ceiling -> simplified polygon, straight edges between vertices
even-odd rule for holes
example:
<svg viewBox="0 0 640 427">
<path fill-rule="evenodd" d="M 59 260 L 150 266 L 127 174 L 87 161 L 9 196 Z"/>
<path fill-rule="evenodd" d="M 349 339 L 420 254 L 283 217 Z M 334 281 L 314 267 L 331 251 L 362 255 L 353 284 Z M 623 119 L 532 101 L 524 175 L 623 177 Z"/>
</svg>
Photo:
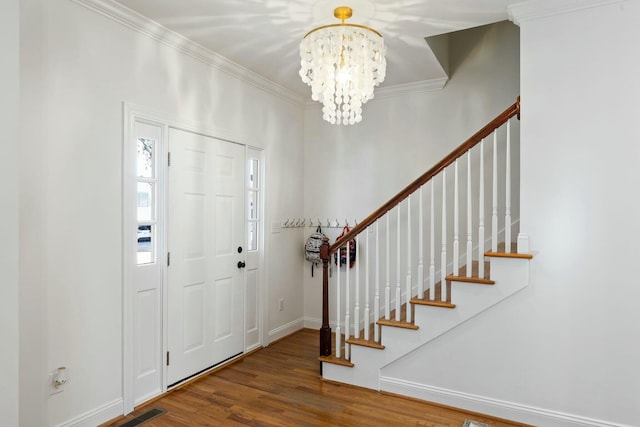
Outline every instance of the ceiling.
<svg viewBox="0 0 640 427">
<path fill-rule="evenodd" d="M 387 76 L 381 88 L 447 77 L 424 38 L 500 21 L 507 19 L 507 6 L 521 0 L 179 0 L 117 0 L 121 4 L 225 57 L 230 60 L 298 94 L 308 97 L 311 91 L 298 75 L 300 64 L 298 47 L 303 35 L 317 26 L 339 22 L 333 17 L 333 8 L 346 4 L 353 9 L 353 16 L 348 22 L 372 27 L 383 34 L 387 48 Z"/>
</svg>

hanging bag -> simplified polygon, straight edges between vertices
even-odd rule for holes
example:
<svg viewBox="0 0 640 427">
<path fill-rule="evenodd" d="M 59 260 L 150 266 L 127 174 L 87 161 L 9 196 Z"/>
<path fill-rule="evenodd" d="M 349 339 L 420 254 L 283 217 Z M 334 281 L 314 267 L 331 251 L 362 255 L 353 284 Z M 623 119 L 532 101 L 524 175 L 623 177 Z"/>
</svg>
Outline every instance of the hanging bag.
<svg viewBox="0 0 640 427">
<path fill-rule="evenodd" d="M 318 226 L 315 232 L 309 236 L 305 244 L 305 258 L 312 263 L 311 268 L 311 274 L 313 278 L 315 265 L 322 262 L 320 255 L 320 248 L 326 236 L 323 234 L 320 226 Z"/>
<path fill-rule="evenodd" d="M 352 268 L 356 260 L 356 239 L 349 240 L 349 268 Z M 340 262 L 339 267 L 347 263 L 347 249 L 346 245 L 338 250 L 334 255 L 334 262 L 338 265 L 338 252 L 339 254 Z M 342 231 L 340 235 L 336 238 L 336 242 L 339 240 L 350 231 L 350 227 L 345 226 Z"/>
</svg>

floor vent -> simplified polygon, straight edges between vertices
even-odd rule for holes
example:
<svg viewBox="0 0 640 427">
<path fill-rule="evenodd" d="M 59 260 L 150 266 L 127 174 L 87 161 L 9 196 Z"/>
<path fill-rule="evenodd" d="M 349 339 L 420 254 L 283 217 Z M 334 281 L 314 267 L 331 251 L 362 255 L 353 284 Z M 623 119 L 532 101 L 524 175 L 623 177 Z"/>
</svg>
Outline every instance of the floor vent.
<svg viewBox="0 0 640 427">
<path fill-rule="evenodd" d="M 141 425 L 146 422 L 163 414 L 167 411 L 157 408 L 153 408 L 118 426 L 119 427 L 135 427 Z"/>
<path fill-rule="evenodd" d="M 480 422 L 467 419 L 464 423 L 462 427 L 493 427 L 488 424 Z"/>
</svg>

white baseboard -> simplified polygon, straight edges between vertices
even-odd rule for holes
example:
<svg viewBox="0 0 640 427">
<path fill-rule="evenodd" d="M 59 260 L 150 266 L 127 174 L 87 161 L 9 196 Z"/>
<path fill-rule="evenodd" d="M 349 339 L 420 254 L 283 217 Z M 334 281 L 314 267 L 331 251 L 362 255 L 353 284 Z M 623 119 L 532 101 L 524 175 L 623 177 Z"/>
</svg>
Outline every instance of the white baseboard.
<svg viewBox="0 0 640 427">
<path fill-rule="evenodd" d="M 58 425 L 57 427 L 94 427 L 96 426 L 123 415 L 124 411 L 123 401 L 122 397 L 80 415 Z"/>
<path fill-rule="evenodd" d="M 293 321 L 278 327 L 268 332 L 268 342 L 265 344 L 267 345 L 274 341 L 278 340 L 298 331 L 304 328 L 304 322 L 302 317 Z"/>
<path fill-rule="evenodd" d="M 322 320 L 318 318 L 306 317 L 303 318 L 304 324 L 304 328 L 315 329 L 319 330 L 322 326 Z M 340 326 L 343 331 L 344 329 L 344 322 L 337 322 L 332 320 L 328 323 L 332 330 Z M 352 331 L 353 329 L 353 324 L 351 323 Z"/>
<path fill-rule="evenodd" d="M 380 390 L 393 393 L 412 397 L 424 400 L 493 416 L 536 425 L 548 427 L 632 427 L 628 425 L 545 409 L 471 394 L 388 377 L 380 377 Z"/>
<path fill-rule="evenodd" d="M 307 317 L 303 317 L 303 324 L 305 328 L 314 329 L 320 329 L 322 325 L 322 320 L 318 318 Z"/>
</svg>

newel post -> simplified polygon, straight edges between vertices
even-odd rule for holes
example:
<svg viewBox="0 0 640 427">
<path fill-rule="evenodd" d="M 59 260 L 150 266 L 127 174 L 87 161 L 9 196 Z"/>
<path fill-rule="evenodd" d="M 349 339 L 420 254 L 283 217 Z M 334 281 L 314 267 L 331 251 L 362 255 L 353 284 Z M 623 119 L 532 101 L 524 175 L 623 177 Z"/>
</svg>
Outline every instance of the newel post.
<svg viewBox="0 0 640 427">
<path fill-rule="evenodd" d="M 320 248 L 320 258 L 322 259 L 323 267 L 323 274 L 322 321 L 322 325 L 320 331 L 320 356 L 329 356 L 332 354 L 331 333 L 331 329 L 329 323 L 329 264 L 330 260 L 329 249 L 330 248 L 329 239 L 325 237 Z"/>
</svg>

